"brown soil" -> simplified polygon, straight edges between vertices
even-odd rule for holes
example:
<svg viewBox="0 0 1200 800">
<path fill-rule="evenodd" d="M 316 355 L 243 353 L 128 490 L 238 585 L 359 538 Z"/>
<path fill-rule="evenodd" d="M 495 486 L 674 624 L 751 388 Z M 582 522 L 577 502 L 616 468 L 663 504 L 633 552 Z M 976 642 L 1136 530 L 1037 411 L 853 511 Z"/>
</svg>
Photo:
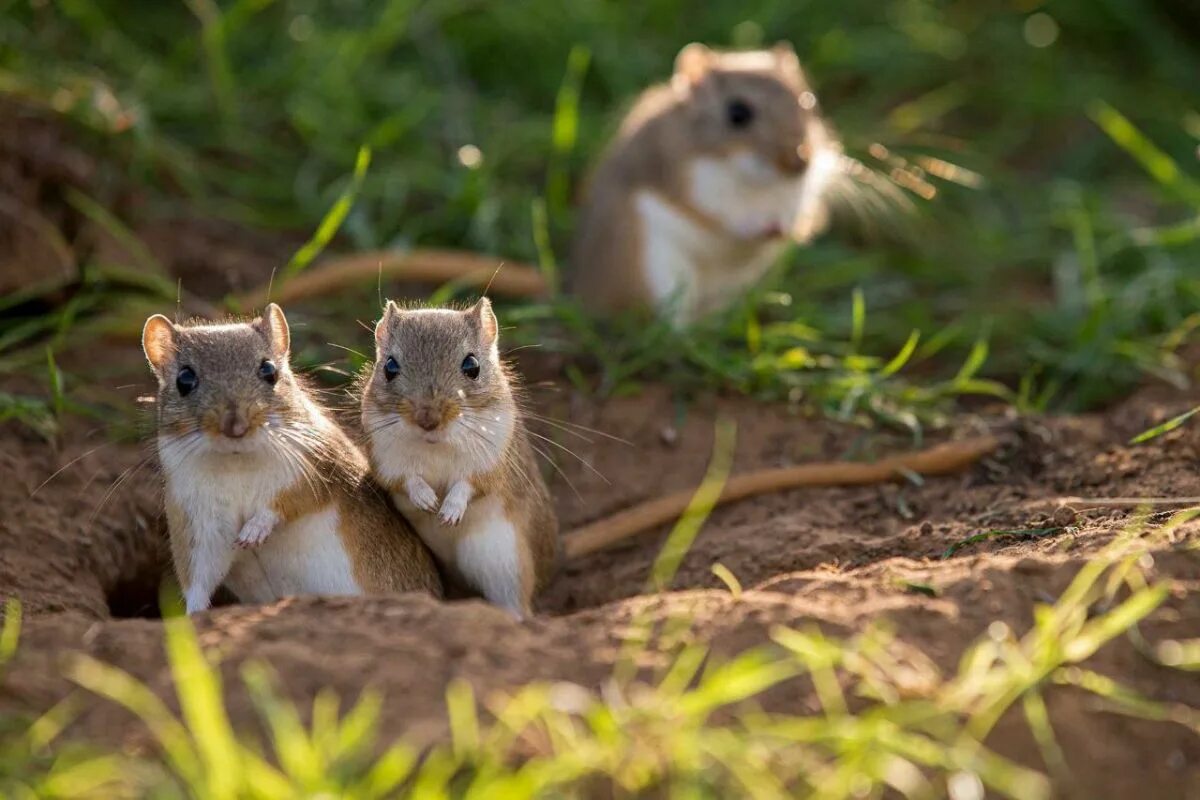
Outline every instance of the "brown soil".
<svg viewBox="0 0 1200 800">
<path fill-rule="evenodd" d="M 958 435 L 986 428 L 1006 437 L 1003 451 L 959 476 L 928 481 L 925 485 L 793 491 L 724 506 L 711 516 L 667 593 L 646 594 L 646 577 L 664 538 L 660 532 L 564 566 L 533 620 L 521 624 L 478 601 L 442 603 L 422 597 L 296 598 L 265 607 L 224 606 L 195 618 L 202 642 L 221 663 L 234 721 L 252 726 L 256 717 L 236 675 L 245 659 L 267 660 L 302 707 L 326 685 L 348 699 L 370 685 L 385 695 L 384 734 L 427 741 L 445 734 L 443 692 L 451 678 L 467 678 L 481 695 L 534 680 L 565 680 L 595 688 L 609 675 L 624 629 L 638 612 L 691 619 L 691 636 L 725 655 L 765 642 L 772 626 L 817 623 L 829 634 L 850 634 L 882 619 L 949 674 L 966 646 L 999 620 L 1021 633 L 1030 627 L 1034 605 L 1056 598 L 1079 568 L 1129 522 L 1125 509 L 1085 510 L 1069 533 L 1035 540 L 993 539 L 940 558 L 951 545 L 983 530 L 1039 527 L 1066 496 L 1200 496 L 1200 426 L 1185 427 L 1146 447 L 1126 447 L 1129 436 L 1200 401 L 1200 394 L 1149 388 L 1101 415 L 1020 419 L 984 415 L 960 422 Z M 13 422 L 0 427 L 0 590 L 22 600 L 27 617 L 19 654 L 0 685 L 0 711 L 40 712 L 73 691 L 60 669 L 66 655 L 81 651 L 126 669 L 165 697 L 172 697 L 155 597 L 164 566 L 157 480 L 145 445 L 108 443 L 97 424 L 73 419 L 53 444 Z M 652 388 L 640 396 L 597 403 L 569 394 L 535 393 L 540 411 L 626 439 L 553 437 L 595 468 L 564 457 L 551 480 L 565 529 L 662 493 L 697 485 L 710 457 L 715 419 L 737 422 L 736 471 L 835 458 L 864 458 L 911 447 L 911 441 L 841 426 L 737 398 L 696 400 L 682 416 L 668 391 Z M 1080 692 L 1050 690 L 1051 719 L 1085 797 L 1200 797 L 1200 740 L 1183 726 L 1138 721 L 1106 712 Z M 1177 592 L 1142 630 L 1148 637 L 1194 637 L 1200 628 L 1200 559 L 1196 551 L 1166 547 L 1154 553 L 1153 578 L 1174 582 Z M 1157 666 L 1120 638 L 1088 664 L 1154 699 L 1200 705 L 1200 679 Z M 133 402 L 151 386 L 135 344 L 92 347 L 86 358 L 105 365 L 103 383 Z M 83 712 L 72 731 L 81 736 L 145 745 L 146 732 L 110 703 L 81 695 Z M 1045 768 L 1023 722 L 1006 718 L 991 740 L 1000 751 L 1038 768 Z M 777 688 L 764 701 L 769 709 L 801 711 L 815 708 L 808 690 L 797 683 Z M 719 561 L 747 590 L 735 599 L 710 570 Z M 257 280 L 263 261 L 252 244 L 245 258 Z M 196 268 L 191 255 L 177 251 L 171 268 Z M 932 586 L 936 596 L 910 591 L 910 583 Z M 220 291 L 239 282 L 228 275 L 215 279 Z M 1195 540 L 1200 523 L 1181 534 Z"/>
</svg>

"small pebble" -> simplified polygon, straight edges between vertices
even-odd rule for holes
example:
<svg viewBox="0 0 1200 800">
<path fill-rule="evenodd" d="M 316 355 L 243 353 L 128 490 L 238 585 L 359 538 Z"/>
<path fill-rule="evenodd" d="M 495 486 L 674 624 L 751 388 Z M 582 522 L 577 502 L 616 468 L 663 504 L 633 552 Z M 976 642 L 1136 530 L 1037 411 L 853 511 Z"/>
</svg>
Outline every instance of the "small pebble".
<svg viewBox="0 0 1200 800">
<path fill-rule="evenodd" d="M 674 446 L 678 441 L 678 432 L 676 428 L 668 425 L 661 429 L 659 435 L 662 444 L 669 447 Z"/>
<path fill-rule="evenodd" d="M 1075 524 L 1077 518 L 1077 514 L 1075 510 L 1069 506 L 1060 506 L 1054 513 L 1052 519 L 1053 525 L 1057 527 L 1069 527 Z"/>
</svg>

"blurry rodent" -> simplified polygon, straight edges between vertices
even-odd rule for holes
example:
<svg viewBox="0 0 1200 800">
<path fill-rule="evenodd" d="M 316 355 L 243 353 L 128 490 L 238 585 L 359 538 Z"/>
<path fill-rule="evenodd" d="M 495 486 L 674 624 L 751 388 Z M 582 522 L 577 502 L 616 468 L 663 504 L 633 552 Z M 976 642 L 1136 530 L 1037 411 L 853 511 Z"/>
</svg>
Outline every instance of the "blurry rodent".
<svg viewBox="0 0 1200 800">
<path fill-rule="evenodd" d="M 150 316 L 143 329 L 143 348 L 159 383 L 157 402 L 157 448 L 165 480 L 165 500 L 173 561 L 189 614 L 208 608 L 214 591 L 223 583 L 240 601 L 262 603 L 297 594 L 351 594 L 422 591 L 441 597 L 441 581 L 430 554 L 369 478 L 366 460 L 289 368 L 290 331 L 282 309 L 271 303 L 251 322 L 175 324 L 162 315 Z"/>
<path fill-rule="evenodd" d="M 531 614 L 532 597 L 553 576 L 559 556 L 579 558 L 671 522 L 684 512 L 692 498 L 692 491 L 675 492 L 634 506 L 566 533 L 560 540 L 552 499 L 535 461 L 526 419 L 516 398 L 515 377 L 499 357 L 497 320 L 486 297 L 468 309 L 402 309 L 390 300 L 376 328 L 376 361 L 363 374 L 361 411 L 371 469 L 438 558 L 451 579 L 520 617 Z M 755 495 L 804 487 L 882 483 L 916 473 L 935 475 L 959 471 L 996 448 L 997 439 L 987 436 L 947 443 L 919 452 L 889 457 L 873 463 L 818 463 L 755 471 L 730 478 L 717 502 L 723 503 Z"/>
<path fill-rule="evenodd" d="M 516 395 L 515 377 L 499 356 L 497 319 L 486 297 L 466 309 L 403 309 L 390 301 L 375 329 L 376 361 L 365 378 L 362 393 L 362 419 L 372 471 L 441 563 L 449 578 L 520 618 L 530 615 L 533 595 L 548 582 L 557 563 L 558 525 L 551 496 L 539 471 Z"/>
<path fill-rule="evenodd" d="M 821 116 L 814 96 L 791 44 L 782 43 L 769 50 L 720 53 L 695 42 L 679 51 L 671 81 L 646 90 L 638 99 L 589 180 L 571 251 L 570 290 L 586 305 L 603 313 L 645 307 L 685 325 L 706 313 L 727 306 L 769 269 L 791 239 L 803 243 L 825 227 L 827 214 L 822 194 L 839 170 L 840 147 Z"/>
</svg>

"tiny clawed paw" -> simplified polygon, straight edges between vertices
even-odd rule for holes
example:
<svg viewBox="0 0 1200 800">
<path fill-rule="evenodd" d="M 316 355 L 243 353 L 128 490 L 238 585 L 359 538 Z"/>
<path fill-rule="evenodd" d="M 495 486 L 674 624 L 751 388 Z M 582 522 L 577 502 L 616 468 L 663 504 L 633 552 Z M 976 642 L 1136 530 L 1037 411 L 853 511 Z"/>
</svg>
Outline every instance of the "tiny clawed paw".
<svg viewBox="0 0 1200 800">
<path fill-rule="evenodd" d="M 269 534 L 269 530 L 243 529 L 235 541 L 235 546 L 242 549 L 247 549 L 256 547 L 265 542 Z"/>
<path fill-rule="evenodd" d="M 458 504 L 451 504 L 447 503 L 442 506 L 439 515 L 442 524 L 449 526 L 457 525 L 463 518 L 465 510 L 465 506 Z"/>
<path fill-rule="evenodd" d="M 252 520 L 244 525 L 235 540 L 235 546 L 241 549 L 255 548 L 265 542 L 272 532 L 274 525 Z"/>
<path fill-rule="evenodd" d="M 436 493 L 430 486 L 421 486 L 414 489 L 409 492 L 410 499 L 418 509 L 428 512 L 435 512 L 438 508 L 438 499 Z"/>
</svg>

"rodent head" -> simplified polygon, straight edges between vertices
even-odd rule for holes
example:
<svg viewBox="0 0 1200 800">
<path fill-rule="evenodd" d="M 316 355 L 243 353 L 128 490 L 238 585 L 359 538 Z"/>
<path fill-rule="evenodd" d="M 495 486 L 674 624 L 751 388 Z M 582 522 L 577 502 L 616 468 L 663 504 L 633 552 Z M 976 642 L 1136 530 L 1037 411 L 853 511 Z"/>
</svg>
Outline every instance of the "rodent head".
<svg viewBox="0 0 1200 800">
<path fill-rule="evenodd" d="M 151 316 L 145 324 L 142 340 L 144 352 L 158 380 L 158 428 L 160 441 L 196 441 L 194 453 L 209 452 L 231 454 L 253 452 L 265 447 L 264 427 L 285 425 L 302 408 L 301 393 L 289 366 L 290 333 L 284 314 L 277 304 L 268 304 L 261 317 L 247 323 L 176 325 L 162 315 Z"/>
<path fill-rule="evenodd" d="M 751 155 L 783 176 L 801 177 L 830 143 L 830 135 L 817 107 L 817 100 L 803 72 L 798 58 L 790 43 L 781 43 L 766 51 L 718 52 L 695 42 L 684 47 L 677 56 L 671 88 L 684 102 L 680 107 L 689 129 L 688 140 L 705 155 L 720 156 Z"/>
<path fill-rule="evenodd" d="M 363 401 L 363 419 L 368 435 L 387 427 L 394 433 L 428 444 L 456 442 L 478 435 L 491 439 L 498 426 L 507 430 L 506 419 L 512 416 L 513 400 L 509 377 L 498 351 L 498 321 L 487 298 L 482 298 L 468 309 L 402 309 L 390 300 L 375 330 L 376 359 L 366 384 Z"/>
</svg>

